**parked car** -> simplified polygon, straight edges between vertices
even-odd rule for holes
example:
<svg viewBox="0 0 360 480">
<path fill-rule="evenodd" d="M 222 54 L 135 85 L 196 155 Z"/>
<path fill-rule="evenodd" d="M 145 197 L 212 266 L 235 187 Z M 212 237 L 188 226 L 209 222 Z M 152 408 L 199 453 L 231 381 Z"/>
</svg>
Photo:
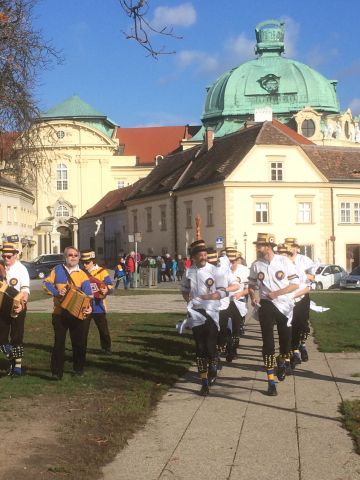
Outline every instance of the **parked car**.
<svg viewBox="0 0 360 480">
<path fill-rule="evenodd" d="M 34 279 L 38 278 L 43 279 L 49 274 L 51 270 L 55 265 L 63 263 L 64 259 L 63 254 L 48 254 L 44 255 L 41 255 L 33 260 L 29 262 L 25 261 L 22 262 L 27 269 L 29 273 L 30 279 Z"/>
<path fill-rule="evenodd" d="M 334 287 L 339 287 L 341 279 L 347 275 L 346 271 L 338 265 L 328 264 L 320 264 L 317 269 L 315 273 L 315 279 L 312 285 L 312 289 L 320 290 L 333 288 Z"/>
<path fill-rule="evenodd" d="M 340 288 L 343 289 L 360 289 L 360 265 L 359 265 L 348 275 L 341 279 L 340 284 Z"/>
</svg>

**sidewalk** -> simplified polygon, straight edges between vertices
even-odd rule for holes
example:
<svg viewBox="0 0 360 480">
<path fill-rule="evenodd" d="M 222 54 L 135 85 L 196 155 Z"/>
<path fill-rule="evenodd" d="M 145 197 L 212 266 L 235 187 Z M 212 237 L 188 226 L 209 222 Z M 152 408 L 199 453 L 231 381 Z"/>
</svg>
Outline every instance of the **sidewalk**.
<svg viewBox="0 0 360 480">
<path fill-rule="evenodd" d="M 360 373 L 360 354 L 325 354 L 318 352 L 312 341 L 308 341 L 310 361 L 299 366 L 293 376 L 278 384 L 278 397 L 269 397 L 265 394 L 267 387 L 266 375 L 262 370 L 260 332 L 259 325 L 253 321 L 248 321 L 245 336 L 241 339 L 240 358 L 233 363 L 225 365 L 209 397 L 203 398 L 198 395 L 199 385 L 194 368 L 165 395 L 147 425 L 130 440 L 127 447 L 119 453 L 115 460 L 103 469 L 103 480 L 206 480 L 360 480 L 360 456 L 353 452 L 353 444 L 346 430 L 342 428 L 338 408 L 342 399 L 360 398 L 360 381 L 350 374 Z"/>
</svg>

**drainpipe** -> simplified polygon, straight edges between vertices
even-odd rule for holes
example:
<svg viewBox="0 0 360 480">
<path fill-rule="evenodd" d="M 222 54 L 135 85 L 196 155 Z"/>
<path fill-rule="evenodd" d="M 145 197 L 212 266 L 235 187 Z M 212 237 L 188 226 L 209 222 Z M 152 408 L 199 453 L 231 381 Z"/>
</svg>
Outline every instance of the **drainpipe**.
<svg viewBox="0 0 360 480">
<path fill-rule="evenodd" d="M 331 236 L 330 240 L 332 241 L 332 263 L 335 264 L 335 239 L 336 241 L 334 226 L 334 207 L 333 192 L 333 188 L 331 187 L 331 232 Z"/>
<path fill-rule="evenodd" d="M 178 252 L 177 229 L 177 196 L 173 193 L 175 192 L 170 192 L 170 196 L 172 197 L 173 211 L 173 228 L 174 236 L 173 240 L 174 250 L 173 254 L 179 253 Z"/>
</svg>

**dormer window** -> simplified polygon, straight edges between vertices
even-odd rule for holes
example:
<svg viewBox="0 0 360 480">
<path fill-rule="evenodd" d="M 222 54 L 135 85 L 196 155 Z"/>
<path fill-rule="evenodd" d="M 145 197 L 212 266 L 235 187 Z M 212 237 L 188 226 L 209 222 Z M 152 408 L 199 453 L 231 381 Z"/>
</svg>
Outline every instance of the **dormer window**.
<svg viewBox="0 0 360 480">
<path fill-rule="evenodd" d="M 308 138 L 312 137 L 315 133 L 315 125 L 314 121 L 310 119 L 307 119 L 303 121 L 301 125 L 301 132 L 304 137 Z"/>
<path fill-rule="evenodd" d="M 274 181 L 282 181 L 283 179 L 283 163 L 281 162 L 271 162 L 271 180 Z"/>
</svg>

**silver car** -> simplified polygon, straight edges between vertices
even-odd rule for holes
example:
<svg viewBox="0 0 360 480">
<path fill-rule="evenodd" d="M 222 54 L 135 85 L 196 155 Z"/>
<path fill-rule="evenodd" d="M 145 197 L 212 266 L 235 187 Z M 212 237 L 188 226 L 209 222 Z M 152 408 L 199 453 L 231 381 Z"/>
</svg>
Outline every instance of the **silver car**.
<svg viewBox="0 0 360 480">
<path fill-rule="evenodd" d="M 340 288 L 343 289 L 360 289 L 360 265 L 359 265 L 348 275 L 340 280 Z"/>
<path fill-rule="evenodd" d="M 317 269 L 315 273 L 315 279 L 311 286 L 312 289 L 321 290 L 325 290 L 330 289 L 335 287 L 339 287 L 341 281 L 347 274 L 345 270 L 341 266 L 337 265 L 329 264 L 320 264 Z"/>
</svg>

